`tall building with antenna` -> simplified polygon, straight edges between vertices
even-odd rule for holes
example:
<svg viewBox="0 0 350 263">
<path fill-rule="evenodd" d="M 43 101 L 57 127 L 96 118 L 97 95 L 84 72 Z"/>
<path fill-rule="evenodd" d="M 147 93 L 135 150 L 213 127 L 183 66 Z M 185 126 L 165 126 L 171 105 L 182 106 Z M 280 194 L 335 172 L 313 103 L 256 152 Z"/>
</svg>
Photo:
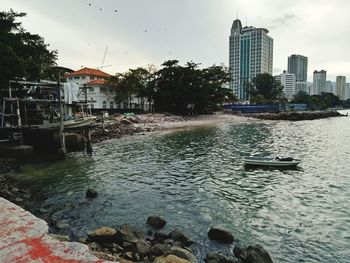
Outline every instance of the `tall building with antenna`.
<svg viewBox="0 0 350 263">
<path fill-rule="evenodd" d="M 243 100 L 249 100 L 249 84 L 258 74 L 267 73 L 272 75 L 273 69 L 273 39 L 268 35 L 269 31 L 264 28 L 257 28 L 249 26 L 242 27 L 242 22 L 237 18 L 233 23 L 229 42 L 229 67 L 231 76 L 230 87 L 238 99 Z"/>
</svg>

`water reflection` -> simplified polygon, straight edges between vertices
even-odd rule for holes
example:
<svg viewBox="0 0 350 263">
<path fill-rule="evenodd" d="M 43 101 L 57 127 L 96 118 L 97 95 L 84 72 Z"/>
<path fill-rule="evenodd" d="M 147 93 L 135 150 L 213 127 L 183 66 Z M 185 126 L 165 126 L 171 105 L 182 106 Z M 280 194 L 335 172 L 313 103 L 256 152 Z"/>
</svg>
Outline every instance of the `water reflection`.
<svg viewBox="0 0 350 263">
<path fill-rule="evenodd" d="M 90 157 L 74 154 L 64 161 L 53 163 L 25 164 L 20 171 L 10 172 L 14 176 L 24 181 L 29 181 L 31 185 L 45 194 L 45 200 L 33 203 L 31 207 L 61 224 L 61 231 L 75 237 L 84 236 L 88 230 L 101 225 L 116 226 L 127 222 L 144 229 L 147 216 L 151 214 L 162 214 L 168 221 L 165 231 L 178 227 L 189 233 L 200 246 L 196 253 L 201 259 L 206 249 L 227 249 L 207 240 L 206 234 L 211 225 L 221 225 L 231 230 L 242 243 L 259 243 L 266 247 L 276 262 L 332 262 L 336 261 L 345 262 L 349 253 L 347 229 L 350 229 L 350 223 L 346 200 L 350 198 L 349 158 L 350 144 L 344 143 L 350 139 L 350 123 L 348 118 L 334 118 L 325 120 L 302 122 L 266 122 L 238 125 L 223 124 L 213 127 L 128 138 L 103 142 L 95 146 L 95 153 Z M 302 164 L 294 169 L 256 167 L 244 167 L 243 158 L 251 154 L 273 156 L 292 156 L 302 159 Z M 85 200 L 85 190 L 91 186 L 100 194 L 95 200 Z"/>
</svg>

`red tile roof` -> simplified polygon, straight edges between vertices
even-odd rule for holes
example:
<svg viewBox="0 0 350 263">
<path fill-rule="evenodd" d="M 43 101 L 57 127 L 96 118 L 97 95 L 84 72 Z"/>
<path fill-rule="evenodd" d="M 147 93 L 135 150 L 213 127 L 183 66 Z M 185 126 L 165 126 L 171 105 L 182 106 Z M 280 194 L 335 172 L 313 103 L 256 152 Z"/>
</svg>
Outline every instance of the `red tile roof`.
<svg viewBox="0 0 350 263">
<path fill-rule="evenodd" d="M 65 77 L 77 76 L 84 75 L 94 76 L 101 77 L 111 77 L 111 75 L 100 70 L 96 69 L 86 68 L 86 67 L 81 69 L 65 75 Z"/>
<path fill-rule="evenodd" d="M 103 79 L 94 79 L 96 80 L 92 80 L 86 83 L 86 85 L 107 85 L 107 81 Z"/>
</svg>

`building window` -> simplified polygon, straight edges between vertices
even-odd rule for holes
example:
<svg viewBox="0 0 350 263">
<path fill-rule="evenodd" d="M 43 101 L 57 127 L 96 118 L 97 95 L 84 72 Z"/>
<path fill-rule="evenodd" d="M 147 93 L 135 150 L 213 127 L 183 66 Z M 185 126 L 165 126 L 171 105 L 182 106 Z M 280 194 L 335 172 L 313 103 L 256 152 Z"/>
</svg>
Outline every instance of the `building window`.
<svg viewBox="0 0 350 263">
<path fill-rule="evenodd" d="M 92 110 L 93 108 L 94 110 L 94 104 L 92 103 L 90 105 Z"/>
<path fill-rule="evenodd" d="M 69 80 L 73 80 L 73 77 L 69 77 Z"/>
<path fill-rule="evenodd" d="M 94 80 L 96 78 L 94 76 L 90 76 L 90 80 Z"/>
<path fill-rule="evenodd" d="M 95 99 L 92 98 L 89 100 L 93 101 Z"/>
<path fill-rule="evenodd" d="M 106 109 L 107 108 L 107 104 L 106 101 L 103 101 L 102 106 L 103 109 Z"/>
<path fill-rule="evenodd" d="M 81 76 L 81 79 L 86 79 L 86 76 Z"/>
<path fill-rule="evenodd" d="M 92 87 L 90 87 L 89 90 L 89 92 L 94 92 L 94 88 Z"/>
<path fill-rule="evenodd" d="M 100 87 L 100 92 L 106 92 L 106 88 L 104 87 Z"/>
<path fill-rule="evenodd" d="M 75 76 L 74 78 L 75 80 L 80 79 L 80 76 Z"/>
<path fill-rule="evenodd" d="M 110 108 L 113 109 L 114 107 L 114 102 L 112 101 L 110 101 Z"/>
</svg>

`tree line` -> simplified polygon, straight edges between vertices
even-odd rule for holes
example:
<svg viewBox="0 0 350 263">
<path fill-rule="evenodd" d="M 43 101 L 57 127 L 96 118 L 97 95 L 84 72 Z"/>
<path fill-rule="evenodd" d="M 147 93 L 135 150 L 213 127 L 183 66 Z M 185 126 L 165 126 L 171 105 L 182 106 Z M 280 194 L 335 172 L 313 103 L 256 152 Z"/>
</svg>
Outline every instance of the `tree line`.
<svg viewBox="0 0 350 263">
<path fill-rule="evenodd" d="M 116 98 L 117 102 L 127 101 L 131 101 L 132 96 L 138 97 L 145 103 L 154 103 L 155 112 L 169 112 L 177 114 L 186 114 L 205 113 L 209 111 L 216 110 L 221 106 L 223 102 L 234 102 L 236 99 L 232 92 L 228 87 L 230 77 L 227 67 L 214 65 L 207 68 L 200 69 L 196 63 L 188 62 L 183 66 L 179 65 L 179 61 L 175 60 L 170 60 L 164 62 L 158 70 L 153 66 L 149 69 L 141 68 L 131 69 L 123 74 L 118 73 L 109 80 L 109 84 L 114 87 L 117 93 Z"/>
<path fill-rule="evenodd" d="M 138 67 L 123 73 L 118 73 L 108 80 L 109 85 L 114 88 L 117 94 L 115 98 L 117 103 L 126 102 L 131 103 L 132 97 L 140 98 L 142 106 L 146 103 L 153 103 L 156 112 L 170 112 L 178 114 L 204 113 L 219 109 L 222 104 L 235 102 L 236 98 L 228 86 L 230 79 L 229 71 L 226 67 L 215 65 L 205 68 L 201 68 L 195 62 L 188 62 L 184 65 L 180 65 L 178 60 L 168 60 L 163 63 L 158 70 L 154 65 L 147 68 Z M 57 50 L 50 50 L 48 45 L 41 36 L 27 32 L 17 20 L 25 16 L 25 13 L 17 13 L 12 10 L 0 12 L 0 86 L 7 85 L 8 80 L 37 80 L 42 79 L 57 80 L 58 71 L 63 78 L 65 73 L 73 71 L 64 67 L 58 67 L 56 63 L 58 54 Z M 281 84 L 271 75 L 264 73 L 257 76 L 250 82 L 244 84 L 251 103 L 259 104 L 274 103 L 284 103 L 288 101 L 284 96 Z M 310 109 L 324 109 L 341 105 L 350 107 L 350 101 L 341 102 L 338 97 L 330 93 L 323 93 L 319 95 L 310 95 L 301 91 L 294 96 L 292 103 L 306 103 Z"/>
</svg>

